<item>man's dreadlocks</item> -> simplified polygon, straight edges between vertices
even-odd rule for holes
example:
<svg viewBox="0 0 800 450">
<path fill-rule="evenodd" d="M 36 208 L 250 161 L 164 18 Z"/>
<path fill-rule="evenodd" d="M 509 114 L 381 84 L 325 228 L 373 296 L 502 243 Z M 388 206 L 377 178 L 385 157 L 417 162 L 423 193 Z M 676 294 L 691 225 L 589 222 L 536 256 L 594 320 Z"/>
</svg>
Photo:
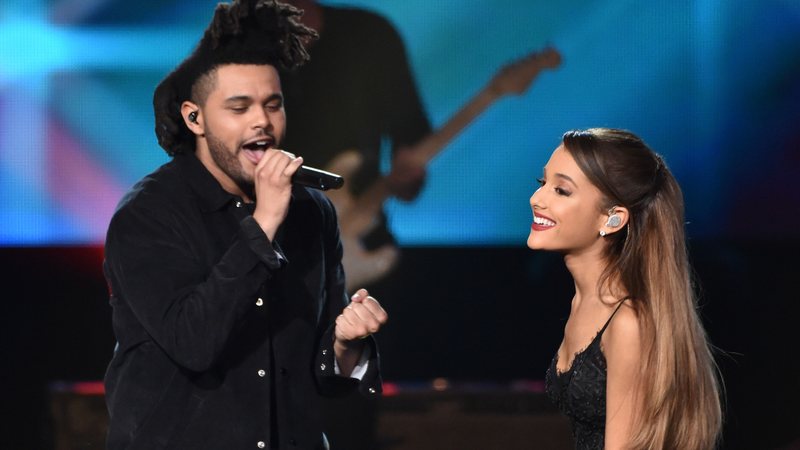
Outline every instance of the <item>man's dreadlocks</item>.
<svg viewBox="0 0 800 450">
<path fill-rule="evenodd" d="M 158 85 L 154 93 L 153 104 L 155 116 L 155 130 L 159 145 L 171 156 L 195 150 L 195 137 L 186 126 L 180 111 L 182 103 L 187 100 L 200 101 L 192 98 L 198 83 L 219 66 L 229 64 L 246 64 L 271 65 L 283 70 L 294 70 L 310 58 L 303 44 L 318 36 L 315 31 L 301 24 L 298 19 L 302 12 L 294 7 L 274 0 L 235 0 L 231 3 L 221 3 L 217 5 L 213 18 L 196 49 Z"/>
</svg>

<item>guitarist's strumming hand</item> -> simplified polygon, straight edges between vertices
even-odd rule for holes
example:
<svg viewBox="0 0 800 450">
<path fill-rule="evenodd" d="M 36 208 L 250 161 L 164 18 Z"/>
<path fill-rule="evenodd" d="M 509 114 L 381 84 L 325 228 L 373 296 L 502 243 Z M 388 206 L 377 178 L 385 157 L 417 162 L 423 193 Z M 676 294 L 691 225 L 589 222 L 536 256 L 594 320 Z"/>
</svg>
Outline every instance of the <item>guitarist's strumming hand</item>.
<svg viewBox="0 0 800 450">
<path fill-rule="evenodd" d="M 334 350 L 341 374 L 345 376 L 349 376 L 359 359 L 364 345 L 363 339 L 377 332 L 388 319 L 388 315 L 375 298 L 370 296 L 367 290 L 362 288 L 357 291 L 351 298 L 351 303 L 344 308 L 342 312 L 337 318 L 335 324 L 335 333 Z"/>
<path fill-rule="evenodd" d="M 396 150 L 393 157 L 391 172 L 386 177 L 387 184 L 390 194 L 404 201 L 410 201 L 416 198 L 424 185 L 426 173 L 425 161 L 420 161 L 415 152 L 411 148 L 403 147 Z"/>
</svg>

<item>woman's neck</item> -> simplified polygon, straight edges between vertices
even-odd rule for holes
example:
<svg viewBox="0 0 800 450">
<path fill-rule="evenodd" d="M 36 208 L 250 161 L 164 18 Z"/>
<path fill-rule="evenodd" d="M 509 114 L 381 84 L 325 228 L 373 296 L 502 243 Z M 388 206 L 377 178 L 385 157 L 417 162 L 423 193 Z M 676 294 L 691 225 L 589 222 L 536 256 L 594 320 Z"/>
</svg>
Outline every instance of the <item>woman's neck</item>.
<svg viewBox="0 0 800 450">
<path fill-rule="evenodd" d="M 614 303 L 623 297 L 622 290 L 612 281 L 607 285 L 601 285 L 601 279 L 607 267 L 607 262 L 600 251 L 583 253 L 579 255 L 571 254 L 565 254 L 564 259 L 567 268 L 571 274 L 575 285 L 575 291 L 574 306 L 578 306 L 583 300 L 590 299 L 605 304 L 610 304 Z"/>
</svg>

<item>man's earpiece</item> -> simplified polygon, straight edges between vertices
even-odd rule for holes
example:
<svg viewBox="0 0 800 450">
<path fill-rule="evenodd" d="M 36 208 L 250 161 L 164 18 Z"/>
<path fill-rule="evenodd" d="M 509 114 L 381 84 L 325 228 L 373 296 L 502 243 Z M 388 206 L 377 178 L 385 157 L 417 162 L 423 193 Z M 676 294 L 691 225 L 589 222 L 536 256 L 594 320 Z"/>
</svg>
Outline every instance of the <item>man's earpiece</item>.
<svg viewBox="0 0 800 450">
<path fill-rule="evenodd" d="M 620 216 L 616 214 L 612 214 L 608 219 L 606 223 L 606 226 L 613 228 L 617 227 L 621 224 L 622 220 Z"/>
<path fill-rule="evenodd" d="M 194 122 L 192 123 L 197 123 L 197 115 L 198 115 L 197 111 L 193 111 L 189 113 L 188 117 L 189 121 Z"/>
</svg>

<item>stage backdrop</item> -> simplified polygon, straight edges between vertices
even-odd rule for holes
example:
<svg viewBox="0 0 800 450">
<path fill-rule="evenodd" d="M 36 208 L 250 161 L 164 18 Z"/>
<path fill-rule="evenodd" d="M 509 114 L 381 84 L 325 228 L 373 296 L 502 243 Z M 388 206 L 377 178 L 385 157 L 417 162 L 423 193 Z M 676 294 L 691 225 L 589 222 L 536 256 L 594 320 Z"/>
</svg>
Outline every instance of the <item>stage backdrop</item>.
<svg viewBox="0 0 800 450">
<path fill-rule="evenodd" d="M 714 344 L 727 388 L 725 449 L 786 448 L 797 438 L 800 360 L 789 356 L 796 354 L 796 264 L 783 262 L 800 251 L 800 5 L 797 0 L 678 0 L 665 2 L 574 0 L 347 0 L 347 4 L 372 9 L 392 21 L 405 42 L 423 103 L 435 127 L 442 125 L 507 62 L 549 44 L 562 51 L 563 67 L 543 74 L 524 96 L 500 100 L 431 163 L 426 189 L 414 203 L 389 202 L 391 225 L 404 248 L 403 269 L 374 291 L 393 316 L 380 335 L 385 380 L 505 380 L 541 378 L 561 338 L 573 285 L 557 255 L 529 251 L 524 245 L 531 219 L 528 201 L 543 166 L 565 129 L 599 126 L 633 129 L 666 158 L 686 192 L 691 252 L 701 287 L 702 316 Z M 49 382 L 101 379 L 114 346 L 106 286 L 101 270 L 103 236 L 116 203 L 135 181 L 169 159 L 156 143 L 151 106 L 153 88 L 194 46 L 218 0 L 0 0 L 0 271 L 3 275 L 0 343 L 12 370 L 0 371 L 0 385 L 7 387 L 0 413 L 0 448 L 53 449 Z"/>
<path fill-rule="evenodd" d="M 798 237 L 800 192 L 797 186 L 800 108 L 800 3 L 788 0 L 676 1 L 669 2 L 485 0 L 439 1 L 349 0 L 347 4 L 369 8 L 386 16 L 398 29 L 406 43 L 423 102 L 435 127 L 442 124 L 505 63 L 550 43 L 563 53 L 563 67 L 543 74 L 524 96 L 503 99 L 464 132 L 430 165 L 428 186 L 418 200 L 410 204 L 388 202 L 394 231 L 405 246 L 523 245 L 531 218 L 528 200 L 543 165 L 565 129 L 599 126 L 633 129 L 666 158 L 686 192 L 691 237 L 763 237 L 774 239 Z M 102 243 L 107 223 L 119 198 L 137 179 L 168 160 L 154 139 L 151 100 L 155 84 L 190 51 L 206 24 L 217 0 L 191 1 L 159 0 L 3 0 L 0 9 L 0 246 L 96 245 Z"/>
</svg>

